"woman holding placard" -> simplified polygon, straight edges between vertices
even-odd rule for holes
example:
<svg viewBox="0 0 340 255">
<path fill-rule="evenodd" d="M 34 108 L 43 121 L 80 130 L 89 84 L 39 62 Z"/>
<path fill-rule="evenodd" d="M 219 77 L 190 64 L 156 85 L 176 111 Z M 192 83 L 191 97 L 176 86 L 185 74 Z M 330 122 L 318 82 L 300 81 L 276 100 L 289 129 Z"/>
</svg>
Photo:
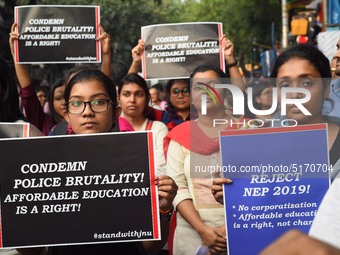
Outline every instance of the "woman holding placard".
<svg viewBox="0 0 340 255">
<path fill-rule="evenodd" d="M 49 104 L 50 114 L 46 114 L 37 97 L 33 82 L 25 65 L 16 63 L 15 59 L 14 44 L 16 40 L 18 40 L 20 35 L 16 32 L 17 28 L 17 23 L 13 23 L 11 30 L 9 42 L 15 66 L 16 74 L 21 88 L 20 95 L 22 104 L 25 111 L 25 115 L 30 122 L 35 125 L 46 135 L 47 135 L 56 124 L 64 121 L 63 116 L 63 111 L 65 110 L 64 101 L 62 100 L 64 88 L 64 84 L 58 81 L 53 85 L 50 97 Z M 110 36 L 104 31 L 103 27 L 99 24 L 99 28 L 101 32 L 101 36 L 97 40 L 101 40 L 102 46 L 103 58 L 102 69 L 107 75 L 111 75 L 111 61 Z"/>
<path fill-rule="evenodd" d="M 167 151 L 167 172 L 176 182 L 179 187 L 178 193 L 174 200 L 174 206 L 177 212 L 177 223 L 174 236 L 173 252 L 175 255 L 186 254 L 195 254 L 196 250 L 207 252 L 214 254 L 224 254 L 227 250 L 224 223 L 224 208 L 215 201 L 210 189 L 213 178 L 219 176 L 220 171 L 210 171 L 210 166 L 217 169 L 221 164 L 218 137 L 218 131 L 228 129 L 237 129 L 241 127 L 238 124 L 230 125 L 230 122 L 215 126 L 213 123 L 214 119 L 225 119 L 229 118 L 226 108 L 225 102 L 227 97 L 226 90 L 213 88 L 213 84 L 221 84 L 226 77 L 225 73 L 217 67 L 211 66 L 200 66 L 191 73 L 192 87 L 191 101 L 198 114 L 198 118 L 194 121 L 187 121 L 175 127 L 168 135 L 165 142 L 165 146 Z M 214 95 L 216 102 L 211 98 L 206 97 L 206 105 L 202 103 L 202 96 L 208 94 Z M 202 104 L 206 107 L 206 114 L 202 113 Z M 195 166 L 199 166 L 199 171 L 194 170 Z"/>
<path fill-rule="evenodd" d="M 298 45 L 287 50 L 279 56 L 274 66 L 271 77 L 276 79 L 276 87 L 281 88 L 303 88 L 309 91 L 311 96 L 310 100 L 302 105 L 312 114 L 307 116 L 293 104 L 288 104 L 286 110 L 286 115 L 289 119 L 293 119 L 300 125 L 323 123 L 328 123 L 328 143 L 330 163 L 330 176 L 332 177 L 333 183 L 324 198 L 319 208 L 310 230 L 310 235 L 318 239 L 333 245 L 339 248 L 339 241 L 340 233 L 338 227 L 340 220 L 338 212 L 340 209 L 334 201 L 338 199 L 340 183 L 337 177 L 340 169 L 339 165 L 340 153 L 340 137 L 339 126 L 326 120 L 322 113 L 323 104 L 329 93 L 329 82 L 331 77 L 331 73 L 329 61 L 318 49 L 308 46 L 302 45 Z M 218 178 L 213 181 L 212 189 L 215 199 L 221 203 L 223 202 L 223 194 L 222 185 L 231 181 L 225 178 Z M 292 99 L 301 99 L 304 95 L 301 93 L 287 93 L 287 98 Z"/>
<path fill-rule="evenodd" d="M 115 132 L 117 129 L 117 114 L 116 110 L 117 102 L 116 90 L 111 79 L 100 71 L 93 69 L 88 69 L 77 72 L 68 82 L 64 93 L 66 105 L 66 110 L 64 113 L 64 118 L 70 125 L 72 134 L 90 134 L 108 132 Z M 168 220 L 161 220 L 162 241 L 156 241 L 127 242 L 119 243 L 84 245 L 58 246 L 49 247 L 48 252 L 55 255 L 60 254 L 124 254 L 128 255 L 133 254 L 156 254 L 166 242 L 169 224 Z M 165 218 L 170 217 L 172 210 L 172 201 L 177 191 L 177 187 L 174 181 L 168 176 L 163 175 L 157 177 L 155 181 L 158 187 L 159 195 L 159 205 L 161 213 L 163 212 Z M 41 254 L 42 249 L 37 248 L 35 249 L 18 249 L 23 254 Z"/>
</svg>

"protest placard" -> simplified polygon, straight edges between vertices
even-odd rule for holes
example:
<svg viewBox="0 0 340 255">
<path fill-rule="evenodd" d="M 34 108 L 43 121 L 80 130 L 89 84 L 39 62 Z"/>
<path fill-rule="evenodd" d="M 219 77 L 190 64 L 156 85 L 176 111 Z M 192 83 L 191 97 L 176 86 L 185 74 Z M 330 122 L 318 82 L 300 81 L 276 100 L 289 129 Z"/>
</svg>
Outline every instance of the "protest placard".
<svg viewBox="0 0 340 255">
<path fill-rule="evenodd" d="M 29 135 L 29 129 L 30 127 L 28 123 L 0 123 L 0 138 L 9 138 L 28 137 Z"/>
<path fill-rule="evenodd" d="M 266 128 L 243 130 L 222 131 L 220 136 L 223 176 L 233 180 L 232 184 L 224 186 L 224 200 L 226 215 L 228 251 L 229 255 L 243 254 L 254 255 L 258 253 L 287 230 L 294 228 L 308 233 L 311 224 L 322 199 L 330 185 L 328 158 L 327 133 L 326 124 L 276 128 Z"/>
<path fill-rule="evenodd" d="M 163 79 L 188 78 L 193 70 L 198 66 L 203 64 L 217 66 L 225 72 L 224 57 L 221 47 L 220 39 L 222 35 L 222 24 L 217 22 L 199 22 L 195 23 L 189 23 L 167 24 L 154 25 L 142 27 L 142 38 L 145 44 L 145 51 L 142 60 L 142 71 L 144 79 Z"/>
<path fill-rule="evenodd" d="M 76 244 L 116 242 L 129 241 L 154 240 L 160 239 L 160 228 L 158 208 L 158 195 L 154 180 L 155 178 L 153 134 L 149 132 L 112 133 L 88 135 L 80 135 L 0 140 L 0 155 L 1 167 L 0 171 L 1 199 L 1 247 L 19 247 Z"/>
<path fill-rule="evenodd" d="M 337 50 L 336 43 L 337 42 L 338 42 L 340 35 L 340 31 L 338 30 L 332 30 L 328 31 L 320 32 L 317 36 L 318 48 L 329 60 L 331 62 Z"/>
<path fill-rule="evenodd" d="M 98 25 L 100 22 L 100 10 L 99 6 L 46 5 L 36 5 L 34 6 L 19 6 L 15 7 L 15 21 L 17 24 L 17 31 L 20 35 L 18 40 L 15 41 L 15 61 L 19 63 L 62 63 L 97 62 L 101 62 L 101 51 L 100 42 L 96 39 L 99 35 Z"/>
</svg>

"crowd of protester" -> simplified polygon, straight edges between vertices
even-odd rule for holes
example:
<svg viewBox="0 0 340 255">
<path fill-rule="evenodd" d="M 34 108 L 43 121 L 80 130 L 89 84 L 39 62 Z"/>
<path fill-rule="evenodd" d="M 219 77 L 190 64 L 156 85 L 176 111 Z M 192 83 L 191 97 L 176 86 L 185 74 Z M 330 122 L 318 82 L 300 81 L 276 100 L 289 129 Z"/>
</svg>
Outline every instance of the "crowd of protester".
<svg viewBox="0 0 340 255">
<path fill-rule="evenodd" d="M 161 223 L 162 240 L 158 241 L 127 242 L 123 243 L 69 246 L 56 246 L 45 248 L 17 249 L 20 254 L 168 254 L 181 255 L 194 254 L 200 246 L 206 247 L 208 254 L 226 254 L 228 249 L 224 217 L 222 184 L 232 184 L 232 179 L 222 178 L 218 175 L 208 174 L 199 178 L 192 178 L 190 171 L 190 163 L 197 161 L 202 165 L 209 165 L 221 162 L 218 135 L 219 131 L 240 128 L 227 123 L 217 126 L 213 125 L 214 119 L 233 119 L 238 120 L 251 118 L 268 119 L 280 115 L 280 109 L 264 116 L 232 116 L 233 101 L 226 89 L 215 89 L 223 104 L 215 104 L 213 100 L 206 100 L 206 114 L 202 114 L 201 96 L 204 92 L 203 86 L 217 84 L 228 78 L 236 86 L 246 94 L 246 87 L 253 87 L 252 101 L 257 110 L 269 110 L 273 105 L 273 87 L 281 88 L 286 87 L 305 88 L 311 92 L 311 100 L 303 105 L 313 114 L 308 117 L 295 108 L 286 108 L 287 119 L 295 119 L 298 125 L 321 123 L 328 123 L 328 141 L 330 161 L 333 166 L 338 165 L 340 149 L 340 137 L 338 124 L 324 114 L 325 103 L 329 102 L 331 72 L 330 63 L 320 50 L 310 46 L 300 45 L 284 51 L 277 59 L 270 77 L 275 79 L 275 85 L 266 80 L 254 81 L 248 84 L 240 72 L 234 50 L 234 45 L 225 35 L 221 39 L 227 72 L 223 72 L 219 67 L 197 63 L 197 67 L 192 71 L 190 79 L 179 79 L 169 80 L 166 85 L 151 86 L 138 74 L 144 49 L 144 43 L 141 39 L 131 52 L 133 60 L 129 69 L 123 67 L 123 74 L 116 75 L 111 65 L 110 37 L 99 24 L 101 34 L 98 40 L 102 43 L 103 59 L 101 70 L 91 66 L 82 66 L 70 71 L 66 79 L 55 81 L 48 98 L 48 111 L 44 110 L 47 101 L 41 90 L 36 90 L 25 65 L 15 63 L 15 74 L 4 60 L 0 60 L 0 122 L 29 122 L 38 129 L 32 129 L 31 136 L 44 135 L 57 135 L 88 134 L 110 132 L 154 130 L 157 184 L 159 195 L 159 208 L 161 216 L 170 218 Z M 339 207 L 333 207 L 340 194 L 336 191 L 338 185 L 336 168 L 332 177 L 333 182 L 311 229 L 312 238 L 296 231 L 291 231 L 261 253 L 264 254 L 305 254 L 340 254 L 339 236 L 340 232 Z M 16 30 L 17 24 L 13 24 L 9 42 L 14 58 L 14 42 L 20 37 Z M 340 50 L 335 56 L 338 62 L 335 73 L 340 76 Z M 291 93 L 290 98 L 301 98 L 300 93 Z M 329 104 L 336 108 L 334 100 Z"/>
</svg>

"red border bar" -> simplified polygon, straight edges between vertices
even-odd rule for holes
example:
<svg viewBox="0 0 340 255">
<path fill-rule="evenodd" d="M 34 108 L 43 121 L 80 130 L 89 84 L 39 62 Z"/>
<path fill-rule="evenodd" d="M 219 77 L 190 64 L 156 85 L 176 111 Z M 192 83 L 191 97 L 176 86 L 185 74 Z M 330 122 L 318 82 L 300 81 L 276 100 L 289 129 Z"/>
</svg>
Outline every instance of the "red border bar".
<svg viewBox="0 0 340 255">
<path fill-rule="evenodd" d="M 23 131 L 23 137 L 29 137 L 29 124 L 24 124 Z"/>
<path fill-rule="evenodd" d="M 142 56 L 142 75 L 144 79 L 148 78 L 146 76 L 146 63 L 145 50 L 144 48 L 144 52 Z M 141 36 L 144 43 L 145 41 L 145 37 L 144 30 L 142 27 Z"/>
<path fill-rule="evenodd" d="M 18 62 L 19 62 L 19 57 L 18 44 L 18 40 L 14 40 L 15 56 L 15 61 Z M 15 7 L 15 22 L 17 25 L 17 32 L 19 31 L 18 18 L 18 9 L 20 8 Z"/>
<path fill-rule="evenodd" d="M 100 35 L 98 27 L 100 14 L 99 13 L 99 7 L 95 7 L 95 15 L 96 25 L 95 23 L 96 31 L 96 37 L 98 38 Z M 96 42 L 96 47 L 97 61 L 100 62 L 101 62 L 101 57 L 100 50 L 101 52 L 100 42 L 98 39 Z"/>
<path fill-rule="evenodd" d="M 220 136 L 234 136 L 243 135 L 264 134 L 274 133 L 285 132 L 291 132 L 302 131 L 319 130 L 326 129 L 328 124 L 322 123 L 321 124 L 317 124 L 305 125 L 290 127 L 284 127 L 264 128 L 245 129 L 243 130 L 228 130 L 222 131 L 220 132 Z"/>
<path fill-rule="evenodd" d="M 152 203 L 152 208 L 153 224 L 154 238 L 157 239 L 159 238 L 159 228 L 158 221 L 156 220 L 158 216 L 157 213 L 158 213 L 156 199 L 157 199 L 156 195 L 156 191 L 155 178 L 154 158 L 154 157 L 153 153 L 150 153 L 151 152 L 153 152 L 153 136 L 152 132 L 148 132 L 147 134 L 149 151 L 149 158 L 150 174 L 150 188 Z"/>
<path fill-rule="evenodd" d="M 223 72 L 227 71 L 225 70 L 224 55 L 224 49 L 222 47 L 222 40 L 219 39 L 222 37 L 222 25 L 220 22 L 218 25 L 218 34 L 219 38 L 218 38 L 220 46 L 220 67 L 223 71 Z"/>
</svg>

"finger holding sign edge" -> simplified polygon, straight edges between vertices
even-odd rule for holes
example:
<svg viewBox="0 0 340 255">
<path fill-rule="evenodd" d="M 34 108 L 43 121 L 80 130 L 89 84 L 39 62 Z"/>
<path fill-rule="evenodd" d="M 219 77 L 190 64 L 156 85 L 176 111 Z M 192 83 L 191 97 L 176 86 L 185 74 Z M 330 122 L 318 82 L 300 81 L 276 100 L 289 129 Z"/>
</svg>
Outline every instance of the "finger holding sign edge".
<svg viewBox="0 0 340 255">
<path fill-rule="evenodd" d="M 100 36 L 95 39 L 98 40 L 99 40 L 108 38 L 109 42 L 111 40 L 110 35 L 107 33 L 105 31 L 101 24 L 98 24 L 99 29 L 100 33 Z"/>
<path fill-rule="evenodd" d="M 227 178 L 214 178 L 212 183 L 211 190 L 212 193 L 215 199 L 218 203 L 223 204 L 223 184 L 231 184 L 232 182 L 232 180 Z"/>
</svg>

